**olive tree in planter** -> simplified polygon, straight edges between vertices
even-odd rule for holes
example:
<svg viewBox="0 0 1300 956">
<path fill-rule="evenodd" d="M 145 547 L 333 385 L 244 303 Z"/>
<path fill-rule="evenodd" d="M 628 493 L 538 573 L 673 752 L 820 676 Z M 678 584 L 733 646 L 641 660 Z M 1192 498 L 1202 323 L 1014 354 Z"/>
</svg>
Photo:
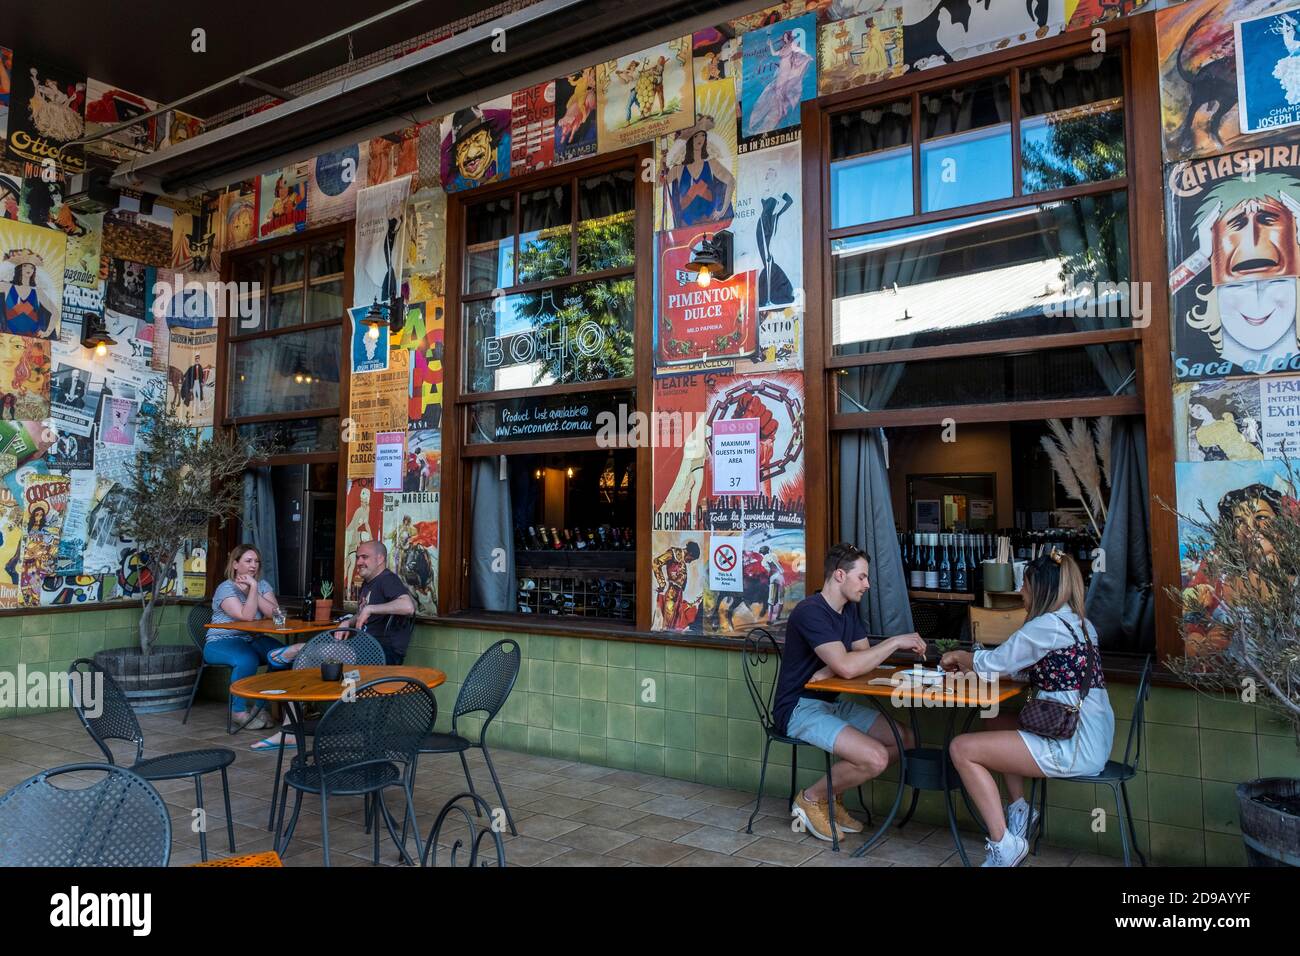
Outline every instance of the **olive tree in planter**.
<svg viewBox="0 0 1300 956">
<path fill-rule="evenodd" d="M 159 409 L 141 416 L 135 457 L 130 461 L 119 523 L 120 537 L 133 541 L 143 565 L 138 648 L 119 648 L 99 652 L 94 659 L 122 684 L 137 711 L 183 709 L 199 667 L 199 649 L 192 644 L 155 646 L 167 597 L 164 592 L 169 581 L 177 577 L 172 599 L 181 585 L 175 571 L 179 554 L 192 540 L 206 541 L 212 522 L 220 526 L 239 514 L 242 500 L 241 478 L 254 451 L 226 436 L 204 437 L 200 431 Z"/>
<path fill-rule="evenodd" d="M 1198 653 L 1167 662 L 1171 670 L 1196 688 L 1232 695 L 1281 715 L 1292 724 L 1300 741 L 1300 523 L 1297 474 L 1293 463 L 1284 453 L 1283 463 L 1291 489 L 1288 495 L 1264 486 L 1250 486 L 1220 505 L 1220 513 L 1212 515 L 1202 506 L 1200 515 L 1178 515 L 1195 529 L 1186 551 L 1200 569 L 1191 587 L 1175 593 L 1183 607 L 1184 638 Z M 1300 865 L 1300 778 L 1273 778 L 1241 783 L 1237 789 L 1242 833 L 1252 865 Z"/>
</svg>

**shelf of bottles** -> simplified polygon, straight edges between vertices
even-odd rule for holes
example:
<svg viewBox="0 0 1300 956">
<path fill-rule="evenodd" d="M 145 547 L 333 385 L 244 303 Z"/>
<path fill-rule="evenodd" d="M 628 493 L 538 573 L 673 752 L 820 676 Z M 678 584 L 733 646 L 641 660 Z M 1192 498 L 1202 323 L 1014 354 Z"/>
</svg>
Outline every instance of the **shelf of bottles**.
<svg viewBox="0 0 1300 956">
<path fill-rule="evenodd" d="M 1038 531 L 1007 529 L 993 533 L 951 532 L 931 533 L 917 532 L 899 533 L 898 542 L 908 591 L 913 598 L 946 601 L 974 601 L 983 590 L 982 562 L 995 559 L 998 537 L 1010 537 L 1013 559 L 1026 560 L 1052 549 L 1071 555 L 1079 565 L 1086 585 L 1090 577 L 1094 551 L 1097 546 L 1095 536 L 1088 532 L 1075 529 L 1049 529 Z"/>
<path fill-rule="evenodd" d="M 528 614 L 584 617 L 629 622 L 634 622 L 636 553 L 631 529 L 604 525 L 593 528 L 550 528 L 535 526 L 515 529 L 518 612 Z"/>
</svg>

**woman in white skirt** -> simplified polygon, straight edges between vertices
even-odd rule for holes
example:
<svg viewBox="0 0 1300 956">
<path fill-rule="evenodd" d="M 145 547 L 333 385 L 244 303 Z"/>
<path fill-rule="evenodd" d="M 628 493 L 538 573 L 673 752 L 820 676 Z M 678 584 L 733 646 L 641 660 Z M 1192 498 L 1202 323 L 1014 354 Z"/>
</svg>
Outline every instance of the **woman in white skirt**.
<svg viewBox="0 0 1300 956">
<path fill-rule="evenodd" d="M 1080 707 L 1076 732 L 1068 739 L 1047 738 L 1018 728 L 1018 715 L 1007 714 L 986 720 L 983 730 L 957 736 L 950 745 L 950 756 L 970 797 L 988 827 L 986 867 L 1019 866 L 1028 852 L 1027 839 L 1039 814 L 1024 801 L 1024 779 L 1091 775 L 1101 771 L 1110 755 L 1114 733 L 1114 719 L 1101 668 L 1096 631 L 1085 618 L 1083 581 L 1076 563 L 1067 555 L 1052 551 L 1028 563 L 1020 591 L 1028 614 L 1025 624 L 998 647 L 974 651 L 951 651 L 942 656 L 941 665 L 945 670 L 1028 680 L 1037 697 Z M 1003 775 L 1010 803 L 1004 813 L 993 772 Z"/>
</svg>

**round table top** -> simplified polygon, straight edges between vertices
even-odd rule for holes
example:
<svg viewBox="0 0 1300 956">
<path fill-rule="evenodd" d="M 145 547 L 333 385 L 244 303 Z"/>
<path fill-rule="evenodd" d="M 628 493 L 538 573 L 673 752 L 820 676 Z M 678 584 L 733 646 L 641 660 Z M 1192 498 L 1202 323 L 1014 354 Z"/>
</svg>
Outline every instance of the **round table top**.
<svg viewBox="0 0 1300 956">
<path fill-rule="evenodd" d="M 210 630 L 227 630 L 258 634 L 281 635 L 314 634 L 348 626 L 348 624 L 331 621 L 307 621 L 295 619 L 286 619 L 284 627 L 277 627 L 271 618 L 263 618 L 251 621 L 237 621 L 205 624 L 204 628 Z"/>
<path fill-rule="evenodd" d="M 341 681 L 327 682 L 321 679 L 319 666 L 297 670 L 277 670 L 249 676 L 231 684 L 229 693 L 242 698 L 270 701 L 329 702 L 341 699 L 345 684 Z M 447 681 L 445 673 L 435 668 L 417 666 L 345 665 L 343 671 L 356 670 L 360 673 L 359 685 L 384 677 L 407 677 L 419 680 L 431 689 Z M 275 689 L 284 693 L 269 693 Z"/>
</svg>

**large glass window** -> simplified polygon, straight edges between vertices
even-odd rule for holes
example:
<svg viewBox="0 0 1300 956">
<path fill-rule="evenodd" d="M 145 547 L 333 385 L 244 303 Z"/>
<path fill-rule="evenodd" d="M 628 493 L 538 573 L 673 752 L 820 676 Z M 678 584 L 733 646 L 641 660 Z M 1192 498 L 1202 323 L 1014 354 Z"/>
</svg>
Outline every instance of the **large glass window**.
<svg viewBox="0 0 1300 956">
<path fill-rule="evenodd" d="M 464 271 L 460 304 L 461 387 L 458 402 L 461 419 L 466 538 L 464 603 L 470 610 L 556 618 L 581 618 L 632 625 L 636 614 L 637 449 L 606 447 L 601 437 L 603 421 L 627 422 L 636 412 L 635 372 L 638 167 L 631 161 L 620 167 L 578 168 L 568 175 L 535 176 L 485 197 L 465 197 Z M 499 555 L 495 565 L 479 558 L 483 555 Z"/>
</svg>

